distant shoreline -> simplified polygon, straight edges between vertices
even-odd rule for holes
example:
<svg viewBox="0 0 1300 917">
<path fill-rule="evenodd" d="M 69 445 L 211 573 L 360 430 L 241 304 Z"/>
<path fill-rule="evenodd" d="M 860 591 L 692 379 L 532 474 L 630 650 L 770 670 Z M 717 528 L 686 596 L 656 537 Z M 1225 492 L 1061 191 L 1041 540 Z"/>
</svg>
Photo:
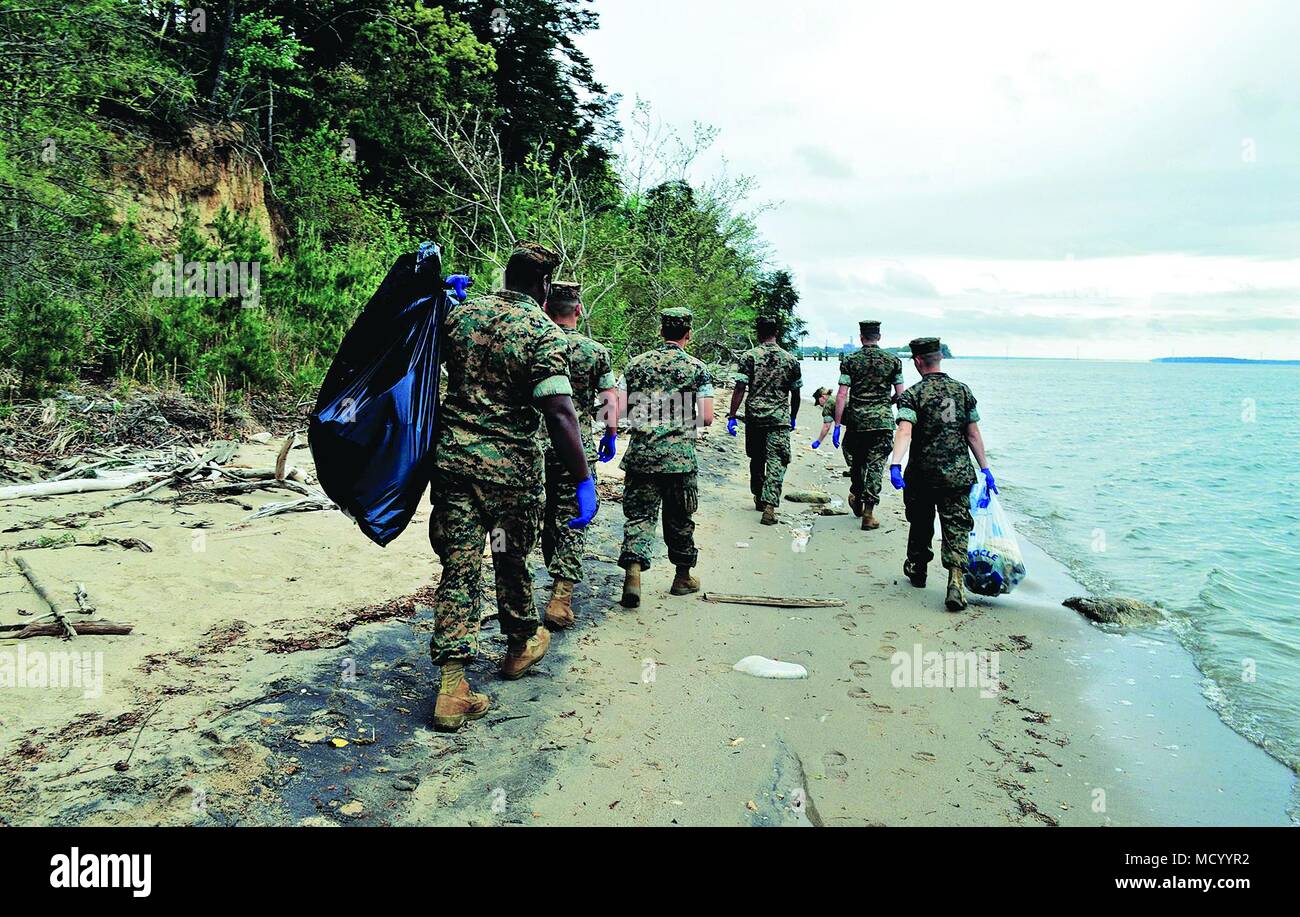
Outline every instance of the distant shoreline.
<svg viewBox="0 0 1300 917">
<path fill-rule="evenodd" d="M 1281 365 L 1300 365 L 1300 360 L 1264 359 L 1253 359 L 1230 357 L 1170 357 L 1154 358 L 1150 362 L 1159 363 L 1195 363 L 1228 364 Z"/>
</svg>

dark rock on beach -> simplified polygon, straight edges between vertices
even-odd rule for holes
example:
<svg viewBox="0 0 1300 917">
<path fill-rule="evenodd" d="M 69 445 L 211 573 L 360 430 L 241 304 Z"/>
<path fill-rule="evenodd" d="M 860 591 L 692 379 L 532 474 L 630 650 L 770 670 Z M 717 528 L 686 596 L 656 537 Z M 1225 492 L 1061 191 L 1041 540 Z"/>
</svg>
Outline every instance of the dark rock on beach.
<svg viewBox="0 0 1300 917">
<path fill-rule="evenodd" d="M 1100 623 L 1124 626 L 1138 626 L 1156 624 L 1163 620 L 1163 613 L 1154 606 L 1137 600 L 1120 597 L 1076 597 L 1067 598 L 1062 604 L 1082 614 L 1090 620 Z"/>
</svg>

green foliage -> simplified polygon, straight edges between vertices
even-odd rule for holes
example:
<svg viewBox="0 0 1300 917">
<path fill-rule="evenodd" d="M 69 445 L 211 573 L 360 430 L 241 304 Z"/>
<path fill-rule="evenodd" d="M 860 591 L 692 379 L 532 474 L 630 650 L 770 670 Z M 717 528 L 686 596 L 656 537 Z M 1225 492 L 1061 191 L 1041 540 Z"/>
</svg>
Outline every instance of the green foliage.
<svg viewBox="0 0 1300 917">
<path fill-rule="evenodd" d="M 511 0 L 504 30 L 492 28 L 495 4 L 474 0 L 220 0 L 200 5 L 111 0 L 0 0 L 0 265 L 0 371 L 31 393 L 81 378 L 123 382 L 173 377 L 195 391 L 315 389 L 342 337 L 398 255 L 428 237 L 443 243 L 449 269 L 476 275 L 476 291 L 495 287 L 514 239 L 534 238 L 563 252 L 562 275 L 583 284 L 586 330 L 609 345 L 619 364 L 658 341 L 658 312 L 671 305 L 695 312 L 694 352 L 710 362 L 727 362 L 752 343 L 753 318 L 759 309 L 780 310 L 787 347 L 803 334 L 789 272 L 767 270 L 767 253 L 745 202 L 747 181 L 688 182 L 688 163 L 715 135 L 705 128 L 672 153 L 648 134 L 635 144 L 635 165 L 613 154 L 622 130 L 612 117 L 617 97 L 608 94 L 574 40 L 597 25 L 588 0 Z M 187 213 L 174 240 L 155 250 L 142 239 L 116 185 L 141 146 L 180 147 L 195 123 L 237 121 L 243 130 L 208 133 L 244 139 L 232 157 L 265 169 L 276 251 L 248 215 L 223 209 L 209 226 Z M 254 297 L 206 288 L 202 280 L 231 266 L 247 280 L 255 264 L 260 283 Z M 638 105 L 632 124 L 644 128 L 645 107 Z"/>
</svg>

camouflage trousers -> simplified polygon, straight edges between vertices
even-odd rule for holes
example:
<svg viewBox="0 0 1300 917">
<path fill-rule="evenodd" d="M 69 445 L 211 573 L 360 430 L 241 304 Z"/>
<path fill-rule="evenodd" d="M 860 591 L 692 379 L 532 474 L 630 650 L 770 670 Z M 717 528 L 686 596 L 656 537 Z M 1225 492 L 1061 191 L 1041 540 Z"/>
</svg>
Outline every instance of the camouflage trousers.
<svg viewBox="0 0 1300 917">
<path fill-rule="evenodd" d="M 618 565 L 625 568 L 632 563 L 638 563 L 644 571 L 649 569 L 655 542 L 655 526 L 662 507 L 663 533 L 670 561 L 676 566 L 693 567 L 699 555 L 694 543 L 695 524 L 692 516 L 698 508 L 698 486 L 696 473 L 654 473 L 628 472 L 625 477 L 623 504 L 625 518 L 624 539 Z"/>
<path fill-rule="evenodd" d="M 562 464 L 548 450 L 546 463 L 545 508 L 541 537 L 542 552 L 548 572 L 554 577 L 577 582 L 582 580 L 582 559 L 585 547 L 585 529 L 570 529 L 567 522 L 578 515 L 577 487 Z M 589 466 L 594 480 L 597 459 L 589 455 Z"/>
<path fill-rule="evenodd" d="M 519 644 L 534 634 L 540 623 L 533 599 L 531 571 L 527 557 L 536 544 L 543 510 L 542 490 L 486 483 L 457 475 L 440 473 L 433 480 L 433 507 L 430 523 L 430 540 L 443 568 L 434 599 L 434 631 L 430 648 L 433 664 L 471 660 L 477 655 L 485 537 L 490 541 L 500 627 L 512 644 Z"/>
<path fill-rule="evenodd" d="M 873 508 L 879 503 L 883 475 L 887 459 L 892 448 L 893 432 L 889 430 L 865 430 L 859 432 L 851 431 L 844 437 L 843 447 L 851 474 L 850 494 L 861 497 L 865 508 Z"/>
<path fill-rule="evenodd" d="M 907 559 L 914 565 L 923 569 L 933 558 L 932 545 L 936 512 L 939 519 L 942 539 L 941 556 L 942 566 L 948 569 L 966 570 L 968 566 L 968 544 L 973 522 L 969 507 L 969 486 L 954 488 L 948 485 L 935 485 L 907 480 L 903 493 L 907 520 L 910 524 L 907 548 Z"/>
<path fill-rule="evenodd" d="M 747 423 L 745 430 L 745 448 L 750 460 L 749 472 L 751 493 L 763 503 L 775 506 L 779 505 L 786 467 L 791 460 L 791 432 L 788 426 L 773 428 L 757 428 Z"/>
</svg>

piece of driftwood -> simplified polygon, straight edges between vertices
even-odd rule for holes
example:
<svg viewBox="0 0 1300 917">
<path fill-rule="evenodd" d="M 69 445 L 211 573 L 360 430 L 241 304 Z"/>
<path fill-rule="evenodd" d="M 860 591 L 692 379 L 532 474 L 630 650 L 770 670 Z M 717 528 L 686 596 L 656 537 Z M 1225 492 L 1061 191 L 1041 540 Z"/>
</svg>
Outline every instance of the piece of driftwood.
<svg viewBox="0 0 1300 917">
<path fill-rule="evenodd" d="M 142 483 L 154 481 L 161 476 L 167 475 L 154 472 L 137 472 L 139 473 L 114 475 L 97 478 L 80 478 L 40 482 L 0 487 L 0 500 L 94 492 L 126 489 Z"/>
<path fill-rule="evenodd" d="M 284 480 L 286 476 L 286 465 L 289 454 L 297 440 L 297 432 L 292 432 L 286 439 L 278 453 L 275 469 L 275 476 L 277 480 Z"/>
<path fill-rule="evenodd" d="M 749 595 L 707 592 L 702 595 L 704 600 L 710 602 L 761 606 L 783 608 L 804 608 L 841 607 L 847 605 L 844 600 Z"/>
<path fill-rule="evenodd" d="M 67 637 L 68 633 L 64 625 L 57 621 L 50 621 L 21 625 L 0 625 L 0 632 L 11 634 L 14 639 L 25 639 L 34 637 L 49 636 Z M 94 621 L 78 622 L 72 630 L 75 636 L 96 635 L 129 635 L 134 627 L 103 620 Z"/>
<path fill-rule="evenodd" d="M 245 521 L 293 512 L 305 512 L 333 510 L 337 508 L 333 502 L 323 495 L 313 495 L 285 503 L 273 503 L 265 505 L 247 517 Z"/>
<path fill-rule="evenodd" d="M 64 619 L 64 612 L 59 604 L 36 576 L 34 572 L 23 557 L 15 557 L 15 562 L 36 593 L 48 606 L 52 615 L 59 620 Z"/>
</svg>

